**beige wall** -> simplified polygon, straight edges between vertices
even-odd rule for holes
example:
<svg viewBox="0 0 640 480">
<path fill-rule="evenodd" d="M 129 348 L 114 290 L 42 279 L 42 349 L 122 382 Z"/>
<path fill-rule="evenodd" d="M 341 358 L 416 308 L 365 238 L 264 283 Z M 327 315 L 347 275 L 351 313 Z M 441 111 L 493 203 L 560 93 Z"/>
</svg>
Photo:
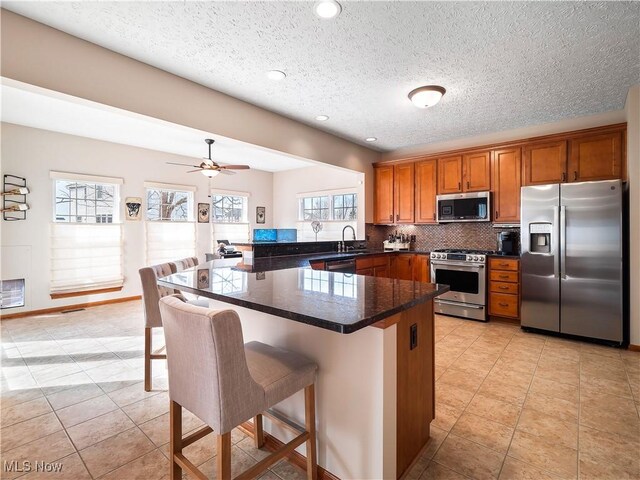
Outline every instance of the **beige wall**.
<svg viewBox="0 0 640 480">
<path fill-rule="evenodd" d="M 1 13 L 1 76 L 179 124 L 218 134 L 318 161 L 364 172 L 368 181 L 366 205 L 367 216 L 372 218 L 372 186 L 371 163 L 380 159 L 379 153 L 213 90 L 72 36 L 3 9 Z"/>
<path fill-rule="evenodd" d="M 630 342 L 635 345 L 640 346 L 640 85 L 635 85 L 629 90 L 625 107 L 627 126 L 627 152 L 630 205 L 630 337 Z"/>
</svg>

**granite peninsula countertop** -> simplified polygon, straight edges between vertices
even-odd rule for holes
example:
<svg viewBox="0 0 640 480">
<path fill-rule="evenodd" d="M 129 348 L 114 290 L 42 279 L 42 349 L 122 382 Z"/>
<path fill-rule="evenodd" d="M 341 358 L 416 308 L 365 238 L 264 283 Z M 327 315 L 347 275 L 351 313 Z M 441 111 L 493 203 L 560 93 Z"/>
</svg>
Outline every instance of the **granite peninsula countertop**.
<svg viewBox="0 0 640 480">
<path fill-rule="evenodd" d="M 161 285 L 239 306 L 345 334 L 352 333 L 419 304 L 424 303 L 449 290 L 448 286 L 428 283 L 314 270 L 307 268 L 296 267 L 256 272 L 249 272 L 221 264 L 238 259 L 212 261 L 158 280 Z"/>
</svg>

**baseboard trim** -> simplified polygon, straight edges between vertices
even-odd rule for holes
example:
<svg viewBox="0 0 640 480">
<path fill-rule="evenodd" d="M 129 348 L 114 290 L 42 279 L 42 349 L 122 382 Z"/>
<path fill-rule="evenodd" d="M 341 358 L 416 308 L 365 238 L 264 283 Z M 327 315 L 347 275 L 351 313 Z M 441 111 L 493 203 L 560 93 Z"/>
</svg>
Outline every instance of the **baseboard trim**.
<svg viewBox="0 0 640 480">
<path fill-rule="evenodd" d="M 295 450 L 284 457 L 290 462 L 290 463 L 306 471 L 306 457 Z M 268 433 L 264 432 L 265 443 L 264 447 L 270 451 L 274 451 L 282 447 L 284 443 Z M 318 465 L 318 480 L 340 480 L 340 478 Z M 238 427 L 245 433 L 250 436 L 254 435 L 253 423 L 249 422 L 245 422 Z"/>
<path fill-rule="evenodd" d="M 635 351 L 636 351 L 640 352 L 640 345 L 629 344 L 628 349 L 628 350 Z"/>
<path fill-rule="evenodd" d="M 7 320 L 31 316 L 62 312 L 68 310 L 98 306 L 110 304 L 122 303 L 141 299 L 141 295 L 133 296 L 85 303 L 59 306 L 45 309 L 26 311 L 10 314 L 0 314 L 0 320 Z"/>
</svg>

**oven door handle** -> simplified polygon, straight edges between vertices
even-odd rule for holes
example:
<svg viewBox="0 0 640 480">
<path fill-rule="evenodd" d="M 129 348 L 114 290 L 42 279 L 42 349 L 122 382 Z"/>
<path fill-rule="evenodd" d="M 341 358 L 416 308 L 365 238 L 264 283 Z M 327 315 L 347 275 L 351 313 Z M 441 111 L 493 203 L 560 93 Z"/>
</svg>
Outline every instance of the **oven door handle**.
<svg viewBox="0 0 640 480">
<path fill-rule="evenodd" d="M 435 302 L 443 304 L 461 307 L 465 308 L 476 309 L 481 310 L 479 309 L 484 309 L 484 306 L 465 303 L 455 302 L 445 300 L 437 299 L 436 297 Z"/>
<path fill-rule="evenodd" d="M 458 263 L 448 262 L 432 261 L 431 263 L 432 265 L 451 266 L 456 266 L 465 267 L 469 269 L 481 269 L 485 267 L 485 265 L 480 264 L 472 265 L 474 264 Z"/>
</svg>

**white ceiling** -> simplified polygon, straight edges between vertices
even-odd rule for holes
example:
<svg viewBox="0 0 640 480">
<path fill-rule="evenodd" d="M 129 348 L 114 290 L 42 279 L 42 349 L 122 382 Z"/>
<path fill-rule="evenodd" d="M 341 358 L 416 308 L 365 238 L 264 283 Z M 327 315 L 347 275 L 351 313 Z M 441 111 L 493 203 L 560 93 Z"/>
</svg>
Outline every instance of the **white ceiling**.
<svg viewBox="0 0 640 480">
<path fill-rule="evenodd" d="M 202 131 L 55 92 L 23 84 L 4 78 L 0 90 L 2 101 L 0 118 L 4 122 L 129 145 L 191 157 L 195 166 L 208 154 L 208 147 L 204 141 L 205 137 L 217 140 L 212 147 L 212 158 L 220 164 L 247 164 L 253 169 L 275 172 L 311 166 L 317 164 L 291 155 Z"/>
<path fill-rule="evenodd" d="M 640 2 L 342 2 L 342 15 L 328 22 L 313 15 L 312 2 L 3 2 L 3 7 L 136 59 L 363 144 L 364 137 L 375 136 L 380 140 L 370 147 L 390 149 L 440 141 L 622 109 L 629 86 L 640 82 Z M 414 108 L 405 96 L 411 89 L 424 84 L 441 84 L 448 92 L 438 106 L 425 110 Z M 287 78 L 279 83 L 266 80 L 265 71 L 273 69 L 285 70 Z M 313 119 L 320 114 L 330 115 L 329 122 L 319 123 Z"/>
</svg>

